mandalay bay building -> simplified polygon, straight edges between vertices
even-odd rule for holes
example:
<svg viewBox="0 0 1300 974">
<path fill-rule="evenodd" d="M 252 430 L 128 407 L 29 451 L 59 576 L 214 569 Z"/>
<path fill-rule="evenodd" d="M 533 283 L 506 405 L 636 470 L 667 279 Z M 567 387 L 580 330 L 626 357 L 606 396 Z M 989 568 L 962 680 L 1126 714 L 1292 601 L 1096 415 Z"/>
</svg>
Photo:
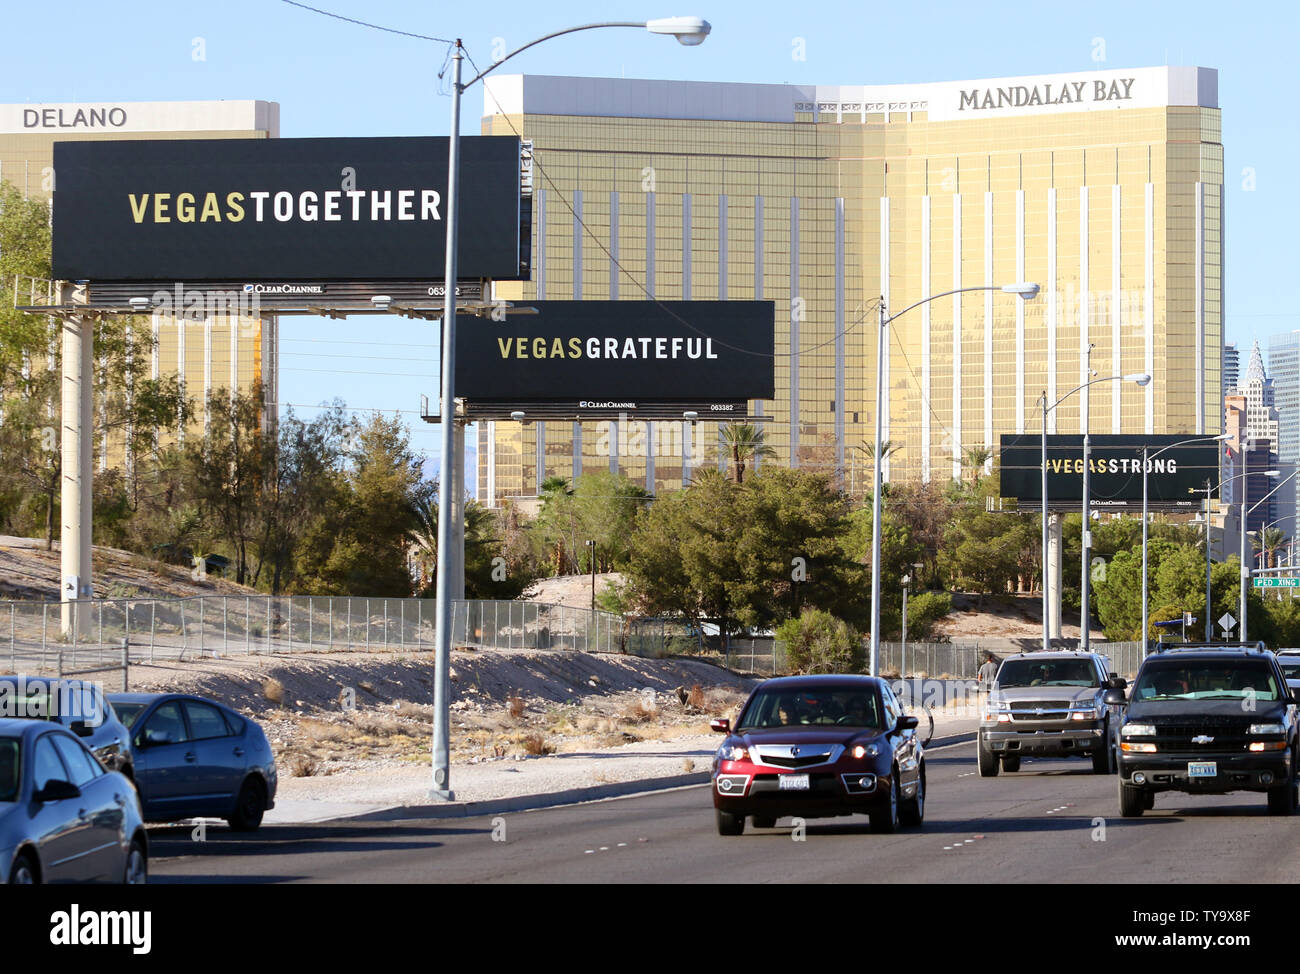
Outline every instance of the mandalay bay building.
<svg viewBox="0 0 1300 974">
<path fill-rule="evenodd" d="M 1042 392 L 1054 403 L 1088 377 L 1149 371 L 1151 384 L 1102 383 L 1069 398 L 1048 417 L 1051 433 L 1218 433 L 1221 423 L 1223 157 L 1215 69 L 1156 67 L 925 84 L 812 86 L 524 76 L 486 78 L 483 134 L 518 134 L 535 145 L 532 281 L 496 287 L 508 299 L 768 299 L 776 308 L 775 400 L 751 402 L 781 463 L 837 473 L 846 489 L 859 496 L 870 485 L 880 299 L 891 315 L 928 296 L 967 287 L 1037 281 L 1043 292 L 1031 302 L 999 291 L 973 291 L 925 303 L 892 321 L 885 350 L 883 436 L 893 448 L 884 475 L 903 482 L 961 477 L 1001 435 L 1039 430 Z M 678 487 L 703 466 L 719 464 L 717 424 L 701 422 L 685 436 L 676 422 L 631 429 L 553 422 L 479 424 L 477 494 L 486 503 L 536 495 L 543 478 L 619 469 L 654 492 Z"/>
</svg>

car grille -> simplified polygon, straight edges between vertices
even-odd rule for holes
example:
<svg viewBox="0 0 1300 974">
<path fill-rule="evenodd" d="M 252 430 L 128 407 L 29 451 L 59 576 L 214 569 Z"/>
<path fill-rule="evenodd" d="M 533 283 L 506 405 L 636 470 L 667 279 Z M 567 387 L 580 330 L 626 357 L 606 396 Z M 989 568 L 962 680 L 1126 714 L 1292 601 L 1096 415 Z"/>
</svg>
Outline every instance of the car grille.
<svg viewBox="0 0 1300 974">
<path fill-rule="evenodd" d="M 819 754 L 795 757 L 769 756 L 764 756 L 763 763 L 772 766 L 787 768 L 799 768 L 815 766 L 826 763 L 829 759 L 829 752 Z"/>
<path fill-rule="evenodd" d="M 1249 724 L 1233 718 L 1207 718 L 1194 723 L 1172 723 L 1156 725 L 1156 743 L 1159 751 L 1169 753 L 1226 752 L 1245 750 L 1250 740 L 1248 733 Z M 1212 737 L 1212 742 L 1194 742 L 1195 737 Z"/>
<path fill-rule="evenodd" d="M 785 769 L 800 769 L 833 763 L 840 758 L 844 750 L 843 745 L 768 745 L 755 745 L 751 750 L 751 760 L 756 764 Z"/>
<path fill-rule="evenodd" d="M 1031 721 L 1035 720 L 1052 721 L 1058 721 L 1068 719 L 1070 703 L 1061 701 L 1016 701 L 1011 703 L 1011 713 L 1014 721 Z"/>
</svg>

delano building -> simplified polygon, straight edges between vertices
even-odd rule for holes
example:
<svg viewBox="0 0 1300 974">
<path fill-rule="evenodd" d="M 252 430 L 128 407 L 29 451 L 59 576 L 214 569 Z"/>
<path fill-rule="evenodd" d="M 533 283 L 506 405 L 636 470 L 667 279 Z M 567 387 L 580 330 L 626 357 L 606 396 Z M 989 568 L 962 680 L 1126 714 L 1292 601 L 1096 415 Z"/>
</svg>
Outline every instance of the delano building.
<svg viewBox="0 0 1300 974">
<path fill-rule="evenodd" d="M 27 197 L 49 199 L 56 177 L 53 168 L 53 144 L 57 141 L 86 140 L 212 139 L 256 139 L 279 138 L 279 104 L 274 102 L 248 100 L 192 102 L 104 102 L 69 104 L 0 104 L 0 180 L 11 184 Z M 156 339 L 151 365 L 153 376 L 179 374 L 187 393 L 198 401 L 194 431 L 201 433 L 206 419 L 202 403 L 218 388 L 246 393 L 260 381 L 265 394 L 264 415 L 271 420 L 276 414 L 278 334 L 274 316 L 259 319 L 218 312 L 202 321 L 178 321 L 173 317 L 153 316 Z M 121 456 L 119 444 L 96 443 L 96 465 L 101 469 L 117 463 Z"/>
<path fill-rule="evenodd" d="M 973 450 L 997 448 L 999 434 L 1037 431 L 1042 393 L 1053 403 L 1089 376 L 1149 371 L 1151 384 L 1105 383 L 1069 398 L 1048 417 L 1049 432 L 1215 433 L 1222 425 L 1222 149 L 1215 69 L 1156 67 L 929 84 L 809 86 L 516 76 L 486 78 L 483 133 L 519 135 L 535 143 L 533 280 L 497 289 L 508 299 L 771 299 L 776 303 L 776 400 L 752 403 L 782 464 L 837 472 L 848 490 L 860 495 L 870 484 L 878 301 L 892 314 L 930 295 L 975 285 L 1039 282 L 1043 293 L 1030 303 L 1008 294 L 974 291 L 925 303 L 892 323 L 885 356 L 884 438 L 895 448 L 884 471 L 894 481 L 968 476 Z M 688 443 L 667 423 L 617 435 L 593 425 L 494 423 L 480 428 L 478 496 L 486 502 L 536 494 L 543 478 L 618 468 L 654 491 L 676 488 L 701 465 L 718 463 L 716 425 L 700 422 Z"/>
</svg>

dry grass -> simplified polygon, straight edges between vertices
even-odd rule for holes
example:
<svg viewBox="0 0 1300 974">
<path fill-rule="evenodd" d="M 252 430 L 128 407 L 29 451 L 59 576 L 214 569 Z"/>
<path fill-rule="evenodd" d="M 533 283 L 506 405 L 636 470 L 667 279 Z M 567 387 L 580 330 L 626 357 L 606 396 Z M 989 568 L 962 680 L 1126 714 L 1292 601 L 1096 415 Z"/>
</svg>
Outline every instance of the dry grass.
<svg viewBox="0 0 1300 974">
<path fill-rule="evenodd" d="M 683 768 L 684 772 L 689 773 L 693 772 L 695 769 L 695 764 L 694 760 L 688 757 L 683 760 Z"/>
<path fill-rule="evenodd" d="M 626 722 L 636 724 L 649 722 L 659 717 L 659 710 L 657 706 L 644 700 L 639 700 L 619 717 Z"/>
<path fill-rule="evenodd" d="M 522 696 L 516 694 L 507 697 L 507 710 L 510 716 L 515 719 L 521 719 L 525 710 L 525 702 Z"/>
<path fill-rule="evenodd" d="M 699 684 L 693 684 L 687 696 L 686 705 L 694 709 L 701 710 L 705 708 L 706 704 L 706 698 L 704 692 Z"/>
<path fill-rule="evenodd" d="M 310 718 L 304 718 L 298 721 L 298 728 L 305 738 L 314 743 L 321 743 L 329 741 L 346 741 L 352 737 L 352 732 L 350 727 Z"/>
<path fill-rule="evenodd" d="M 555 752 L 555 746 L 551 744 L 539 733 L 530 733 L 522 737 L 520 744 L 526 754 L 533 755 L 548 755 Z"/>
<path fill-rule="evenodd" d="M 287 756 L 285 762 L 290 772 L 293 777 L 312 777 L 318 772 L 318 765 L 314 757 L 308 754 L 296 753 Z"/>
<path fill-rule="evenodd" d="M 263 683 L 262 690 L 262 694 L 265 699 L 277 706 L 283 705 L 285 691 L 282 683 L 278 680 L 272 677 L 268 677 Z"/>
</svg>

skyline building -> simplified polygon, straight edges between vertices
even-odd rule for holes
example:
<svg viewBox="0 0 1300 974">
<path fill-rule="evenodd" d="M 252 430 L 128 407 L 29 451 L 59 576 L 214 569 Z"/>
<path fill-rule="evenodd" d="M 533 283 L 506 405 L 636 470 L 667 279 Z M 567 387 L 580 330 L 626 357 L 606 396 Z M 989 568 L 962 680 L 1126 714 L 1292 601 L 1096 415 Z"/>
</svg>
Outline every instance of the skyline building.
<svg viewBox="0 0 1300 974">
<path fill-rule="evenodd" d="M 1218 434 L 1223 422 L 1221 283 L 1222 152 L 1216 70 L 1196 67 L 1156 67 L 923 84 L 811 86 L 506 75 L 485 79 L 482 133 L 531 139 L 536 176 L 532 281 L 495 285 L 505 299 L 770 299 L 776 305 L 776 398 L 750 404 L 781 464 L 828 472 L 857 497 L 870 487 L 875 391 L 875 339 L 881 298 L 889 315 L 943 291 L 1029 281 L 1043 285 L 1034 302 L 993 291 L 971 291 L 924 303 L 893 321 L 884 354 L 882 436 L 897 450 L 882 465 L 887 480 L 930 481 L 960 478 L 981 450 L 997 451 L 999 434 L 1037 431 L 1042 393 L 1055 403 L 1090 376 L 1149 372 L 1148 387 L 1114 381 L 1071 396 L 1049 414 L 1048 432 Z M 537 495 L 545 477 L 617 469 L 655 492 L 682 486 L 701 465 L 719 464 L 719 424 L 650 423 L 644 455 L 628 455 L 594 424 L 491 422 L 479 424 L 477 496 L 487 504 Z"/>
</svg>

